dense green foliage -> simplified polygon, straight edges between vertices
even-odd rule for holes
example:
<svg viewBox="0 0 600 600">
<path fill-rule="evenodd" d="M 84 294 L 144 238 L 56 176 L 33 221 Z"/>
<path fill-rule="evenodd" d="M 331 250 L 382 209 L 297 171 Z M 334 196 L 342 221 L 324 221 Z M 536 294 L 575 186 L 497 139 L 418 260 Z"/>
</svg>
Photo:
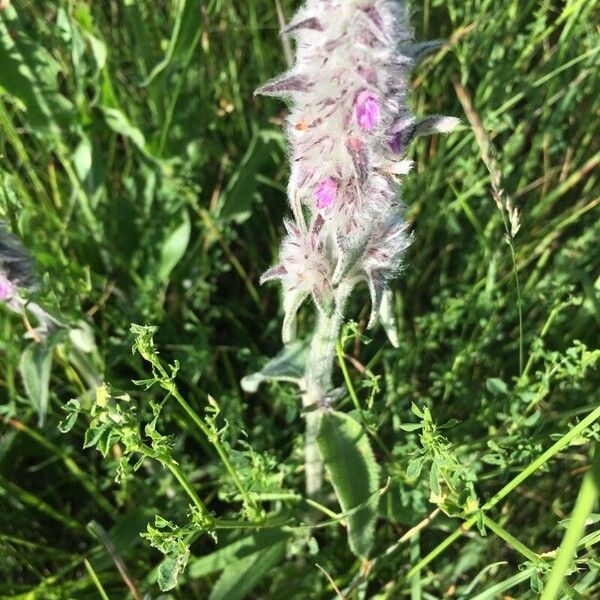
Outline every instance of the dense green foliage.
<svg viewBox="0 0 600 600">
<path fill-rule="evenodd" d="M 34 254 L 41 283 L 35 299 L 71 327 L 57 331 L 42 345 L 26 337 L 24 319 L 0 305 L 0 597 L 41 598 L 160 597 L 159 582 L 171 598 L 332 598 L 336 588 L 348 598 L 538 598 L 566 530 L 570 534 L 549 586 L 572 598 L 600 598 L 599 514 L 592 512 L 599 479 L 591 476 L 593 442 L 599 440 L 600 262 L 600 54 L 597 0 L 413 0 L 418 39 L 444 38 L 449 41 L 414 73 L 414 112 L 457 115 L 464 125 L 452 136 L 421 140 L 411 149 L 417 170 L 404 181 L 403 196 L 415 236 L 394 294 L 400 349 L 392 348 L 382 330 L 364 338 L 368 306 L 366 289 L 353 295 L 350 314 L 355 316 L 338 348 L 337 384 L 344 387 L 335 410 L 352 414 L 368 435 L 379 467 L 381 496 L 369 563 L 352 556 L 345 524 L 330 482 L 316 505 L 303 497 L 303 422 L 297 390 L 287 382 L 270 382 L 249 396 L 239 382 L 279 352 L 281 312 L 276 290 L 257 288 L 258 275 L 274 262 L 284 213 L 287 167 L 278 102 L 253 97 L 253 90 L 285 66 L 276 2 L 194 0 L 0 0 L 0 216 Z M 512 239 L 495 200 L 499 196 L 520 208 L 521 229 Z M 304 308 L 298 329 L 308 335 L 315 315 Z M 293 2 L 282 0 L 281 12 L 290 16 Z"/>
</svg>

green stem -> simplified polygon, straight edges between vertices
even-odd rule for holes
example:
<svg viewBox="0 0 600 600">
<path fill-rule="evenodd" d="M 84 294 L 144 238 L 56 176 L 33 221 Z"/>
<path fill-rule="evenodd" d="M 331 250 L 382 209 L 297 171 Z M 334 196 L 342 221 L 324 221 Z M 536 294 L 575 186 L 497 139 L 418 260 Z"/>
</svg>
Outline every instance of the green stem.
<svg viewBox="0 0 600 600">
<path fill-rule="evenodd" d="M 323 464 L 317 443 L 317 439 L 321 410 L 326 404 L 326 397 L 332 386 L 332 373 L 335 356 L 336 343 L 342 321 L 341 311 L 335 310 L 329 315 L 319 312 L 317 319 L 317 325 L 312 340 L 306 368 L 306 388 L 303 400 L 303 405 L 306 410 L 305 457 L 305 477 L 306 493 L 309 498 L 318 494 L 322 486 Z"/>
<path fill-rule="evenodd" d="M 390 451 L 389 449 L 378 434 L 375 428 L 368 425 L 357 394 L 351 378 L 345 358 L 344 349 L 341 340 L 338 339 L 336 346 L 336 352 L 338 363 L 342 372 L 346 386 L 352 401 L 356 409 L 360 416 L 360 420 L 367 433 L 372 437 L 386 456 L 390 456 Z"/>
<path fill-rule="evenodd" d="M 344 379 L 347 388 L 353 403 L 356 409 L 359 413 L 363 422 L 364 422 L 364 417 L 362 408 L 352 382 L 344 356 L 344 349 L 340 340 L 336 345 L 336 352 L 338 360 Z"/>
<path fill-rule="evenodd" d="M 490 510 L 535 472 L 544 464 L 568 445 L 592 424 L 600 418 L 600 407 L 599 406 L 567 433 L 501 489 L 482 507 L 483 512 Z M 477 522 L 478 514 L 472 516 L 463 523 L 454 531 L 407 573 L 407 580 L 414 576 L 437 557 L 465 532 L 472 528 Z"/>
<path fill-rule="evenodd" d="M 566 574 L 573 558 L 576 554 L 577 547 L 585 529 L 587 518 L 594 508 L 598 494 L 592 473 L 588 473 L 584 478 L 572 515 L 568 528 L 562 541 L 555 560 L 552 571 L 544 589 L 541 600 L 553 600 L 558 597 L 559 592 L 562 588 Z M 600 446 L 596 451 L 595 463 L 600 463 Z"/>
<path fill-rule="evenodd" d="M 97 590 L 102 600 L 110 600 L 100 581 L 90 562 L 86 559 L 84 559 L 84 563 L 85 567 Z"/>
<path fill-rule="evenodd" d="M 186 401 L 179 391 L 175 383 L 167 373 L 158 358 L 152 358 L 151 362 L 158 370 L 162 378 L 162 386 L 173 396 L 195 424 L 207 438 L 209 442 L 213 445 L 225 467 L 239 491 L 246 504 L 250 507 L 258 514 L 258 505 L 245 488 L 219 439 Z"/>
<path fill-rule="evenodd" d="M 504 542 L 522 555 L 536 565 L 545 564 L 538 554 L 531 550 L 506 530 L 486 515 L 483 516 L 485 526 L 489 528 L 493 533 L 504 541 Z"/>
<path fill-rule="evenodd" d="M 213 445 L 225 467 L 239 491 L 246 504 L 251 507 L 254 511 L 258 511 L 258 507 L 256 503 L 244 486 L 228 456 L 223 446 L 217 436 L 213 434 L 204 422 L 180 394 L 175 385 L 173 385 L 174 390 L 169 390 L 193 421 L 206 436 L 209 442 Z"/>
<path fill-rule="evenodd" d="M 190 498 L 201 512 L 204 516 L 210 516 L 210 513 L 204 503 L 193 488 L 189 481 L 177 464 L 173 461 L 165 463 L 167 467 L 178 481 Z"/>
<path fill-rule="evenodd" d="M 548 563 L 536 553 L 526 546 L 497 523 L 486 515 L 484 519 L 485 526 L 489 528 L 493 533 L 499 537 L 515 550 L 533 563 L 538 566 L 544 566 Z M 559 588 L 571 598 L 577 599 L 579 597 L 576 591 L 568 584 L 561 579 L 559 582 Z"/>
</svg>

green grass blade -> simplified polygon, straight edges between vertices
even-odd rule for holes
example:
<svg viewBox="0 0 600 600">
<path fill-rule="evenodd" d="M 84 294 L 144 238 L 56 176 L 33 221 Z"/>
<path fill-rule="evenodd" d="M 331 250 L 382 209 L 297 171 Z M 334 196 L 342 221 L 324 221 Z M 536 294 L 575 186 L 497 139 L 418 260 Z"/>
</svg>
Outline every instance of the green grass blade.
<svg viewBox="0 0 600 600">
<path fill-rule="evenodd" d="M 558 597 L 563 583 L 573 559 L 576 555 L 577 547 L 585 529 L 586 522 L 596 503 L 598 496 L 598 488 L 592 473 L 588 473 L 584 478 L 567 530 L 562 541 L 555 559 L 552 571 L 544 588 L 541 600 L 553 600 Z M 600 452 L 596 451 L 596 455 L 594 459 L 594 471 L 600 470 Z"/>
</svg>

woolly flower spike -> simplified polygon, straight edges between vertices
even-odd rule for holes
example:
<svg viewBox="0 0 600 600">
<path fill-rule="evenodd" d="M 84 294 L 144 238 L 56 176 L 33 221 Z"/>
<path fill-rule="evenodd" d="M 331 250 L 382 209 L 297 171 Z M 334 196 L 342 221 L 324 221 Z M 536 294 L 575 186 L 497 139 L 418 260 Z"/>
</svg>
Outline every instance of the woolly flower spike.
<svg viewBox="0 0 600 600">
<path fill-rule="evenodd" d="M 435 132 L 449 133 L 457 124 L 457 119 L 435 116 L 419 120 L 410 114 L 406 101 L 411 70 L 422 57 L 440 46 L 439 41 L 414 44 L 406 7 L 400 0 L 308 0 L 284 30 L 296 38 L 296 62 L 290 70 L 261 87 L 256 93 L 287 98 L 291 103 L 288 128 L 292 161 L 288 192 L 296 223 L 287 224 L 288 234 L 282 244 L 279 264 L 264 275 L 262 281 L 280 279 L 283 285 L 286 314 L 283 337 L 287 343 L 292 337 L 295 312 L 310 294 L 323 315 L 341 306 L 350 289 L 362 281 L 367 282 L 372 298 L 371 327 L 376 321 L 386 288 L 401 268 L 403 254 L 409 243 L 399 198 L 399 177 L 410 171 L 411 163 L 401 158 L 412 140 L 418 136 Z"/>
<path fill-rule="evenodd" d="M 366 131 L 370 131 L 374 128 L 378 121 L 380 116 L 380 110 L 377 96 L 372 92 L 368 90 L 364 90 L 358 94 L 355 105 L 356 118 L 360 127 Z"/>
<path fill-rule="evenodd" d="M 11 299 L 14 292 L 14 286 L 6 276 L 4 273 L 0 272 L 0 301 L 7 301 Z"/>
<path fill-rule="evenodd" d="M 20 240 L 6 230 L 2 223 L 0 223 L 0 301 L 13 311 L 21 313 L 25 308 L 37 318 L 39 325 L 35 332 L 42 337 L 46 335 L 49 329 L 59 323 L 35 303 L 27 302 L 20 294 L 20 290 L 25 289 L 33 292 L 36 286 L 36 282 L 33 272 L 33 260 L 21 244 Z"/>
<path fill-rule="evenodd" d="M 18 289 L 23 288 L 32 289 L 35 284 L 35 280 L 33 276 L 33 263 L 31 258 L 22 246 L 19 240 L 11 234 L 0 223 L 0 300 L 5 302 L 11 306 L 15 303 L 18 296 Z"/>
</svg>

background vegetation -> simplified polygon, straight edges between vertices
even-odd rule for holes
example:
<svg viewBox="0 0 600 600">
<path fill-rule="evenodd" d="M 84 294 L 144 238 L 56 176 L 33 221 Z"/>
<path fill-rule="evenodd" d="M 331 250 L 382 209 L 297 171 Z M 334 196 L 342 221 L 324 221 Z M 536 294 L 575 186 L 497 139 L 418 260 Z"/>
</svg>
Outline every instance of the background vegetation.
<svg viewBox="0 0 600 600">
<path fill-rule="evenodd" d="M 296 391 L 283 383 L 266 385 L 250 397 L 238 383 L 279 351 L 280 304 L 276 289 L 257 289 L 258 277 L 275 259 L 284 213 L 287 168 L 279 104 L 252 96 L 255 88 L 285 67 L 276 2 L 165 0 L 2 0 L 0 14 L 0 216 L 34 254 L 41 283 L 35 298 L 71 326 L 40 345 L 26 337 L 23 319 L 0 306 L 0 594 L 4 597 L 37 598 L 160 597 L 157 577 L 179 572 L 190 546 L 189 565 L 165 598 L 377 598 L 537 598 L 547 580 L 598 439 L 600 282 L 599 271 L 600 56 L 598 0 L 421 0 L 412 4 L 418 39 L 444 38 L 449 41 L 414 73 L 414 112 L 457 115 L 465 122 L 456 134 L 418 141 L 412 150 L 417 167 L 402 189 L 415 237 L 394 295 L 400 348 L 394 350 L 380 331 L 364 339 L 367 293 L 357 293 L 351 305 L 357 324 L 347 330 L 336 378 L 345 390 L 338 410 L 352 411 L 356 395 L 384 480 L 371 564 L 352 557 L 343 525 L 334 518 L 315 530 L 305 526 L 311 514 L 302 497 L 302 420 Z M 600 598 L 598 514 L 591 513 L 562 591 L 568 598 Z M 510 244 L 490 186 L 494 181 L 521 211 L 521 229 Z M 185 404 L 164 392 L 173 383 L 167 370 L 151 388 L 131 382 L 153 378 L 151 366 L 139 353 L 165 366 L 178 360 L 177 389 Z M 202 511 L 191 511 L 188 484 L 220 522 L 214 541 Z M 144 330 L 133 355 L 131 323 L 157 325 L 155 355 Z M 340 510 L 329 485 L 323 504 L 336 514 Z M 313 314 L 304 310 L 300 330 L 309 333 Z M 156 571 L 164 553 L 172 561 L 167 571 Z M 282 0 L 281 13 L 290 16 L 294 3 Z M 520 287 L 520 303 L 513 268 L 513 249 Z M 206 437 L 189 414 L 200 415 Z M 215 439 L 231 469 L 218 456 Z M 259 518 L 261 530 L 246 524 Z"/>
</svg>

